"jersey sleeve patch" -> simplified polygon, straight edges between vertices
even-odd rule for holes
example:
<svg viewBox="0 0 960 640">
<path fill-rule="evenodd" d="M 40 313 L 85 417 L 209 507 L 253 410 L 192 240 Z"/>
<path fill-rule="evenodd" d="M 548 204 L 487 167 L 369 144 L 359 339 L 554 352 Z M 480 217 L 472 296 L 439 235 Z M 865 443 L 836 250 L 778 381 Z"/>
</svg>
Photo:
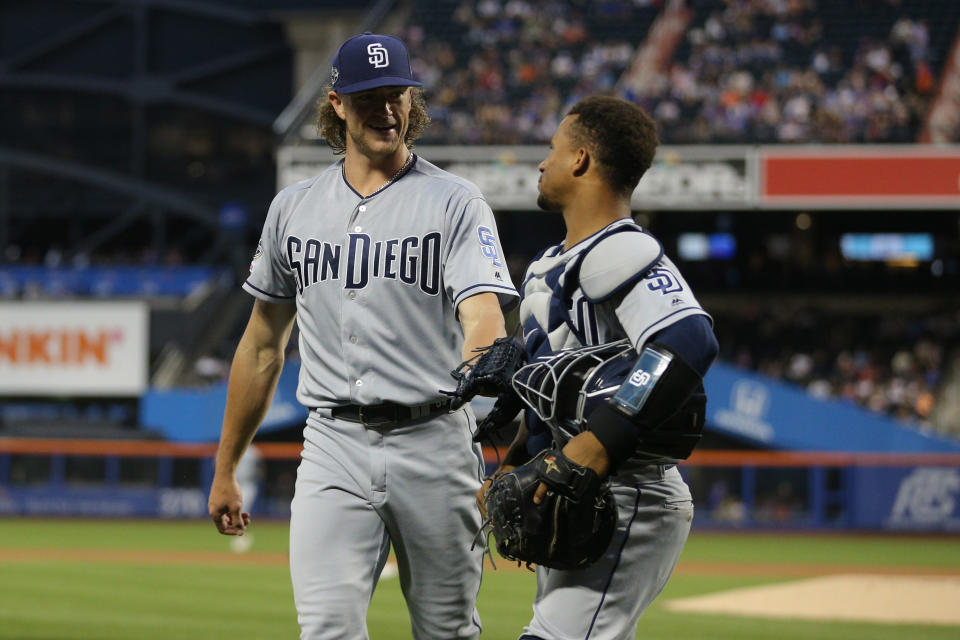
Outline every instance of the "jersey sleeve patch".
<svg viewBox="0 0 960 640">
<path fill-rule="evenodd" d="M 579 282 L 586 298 L 593 303 L 601 302 L 640 279 L 663 256 L 663 249 L 659 242 L 647 233 L 639 232 L 622 232 L 608 235 L 591 247 L 583 259 L 579 271 Z"/>
<path fill-rule="evenodd" d="M 490 263 L 492 267 L 499 269 L 504 269 L 506 265 L 499 250 L 496 236 L 490 227 L 482 225 L 478 225 L 476 232 L 480 250 L 482 254 Z"/>
</svg>

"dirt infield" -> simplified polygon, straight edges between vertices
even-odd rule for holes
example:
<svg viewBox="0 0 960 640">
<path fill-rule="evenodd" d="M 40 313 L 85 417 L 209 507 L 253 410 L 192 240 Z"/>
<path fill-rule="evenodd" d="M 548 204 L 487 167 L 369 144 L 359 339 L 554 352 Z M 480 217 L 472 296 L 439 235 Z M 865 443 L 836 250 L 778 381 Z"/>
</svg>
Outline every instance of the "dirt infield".
<svg viewBox="0 0 960 640">
<path fill-rule="evenodd" d="M 700 596 L 671 600 L 664 604 L 672 612 L 720 614 L 750 617 L 853 621 L 870 623 L 960 625 L 960 576 L 904 576 L 855 574 L 851 575 L 832 575 L 771 585 L 736 589 Z"/>
</svg>

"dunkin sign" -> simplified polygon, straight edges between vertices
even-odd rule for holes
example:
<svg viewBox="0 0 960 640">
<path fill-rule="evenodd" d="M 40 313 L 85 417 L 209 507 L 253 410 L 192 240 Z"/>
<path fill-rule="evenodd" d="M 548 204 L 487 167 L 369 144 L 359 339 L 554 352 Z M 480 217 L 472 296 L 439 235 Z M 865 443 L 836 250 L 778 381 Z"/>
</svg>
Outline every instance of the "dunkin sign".
<svg viewBox="0 0 960 640">
<path fill-rule="evenodd" d="M 147 389 L 149 309 L 144 302 L 0 302 L 0 395 L 43 396 L 81 395 L 126 396 L 140 395 Z"/>
</svg>

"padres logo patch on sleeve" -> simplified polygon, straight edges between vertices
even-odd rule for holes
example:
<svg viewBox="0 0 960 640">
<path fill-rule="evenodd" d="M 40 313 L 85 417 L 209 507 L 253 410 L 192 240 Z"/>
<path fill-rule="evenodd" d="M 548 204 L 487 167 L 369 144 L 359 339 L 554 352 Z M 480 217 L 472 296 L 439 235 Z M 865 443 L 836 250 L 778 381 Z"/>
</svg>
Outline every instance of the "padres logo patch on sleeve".
<svg viewBox="0 0 960 640">
<path fill-rule="evenodd" d="M 496 241 L 496 237 L 490 228 L 485 226 L 478 226 L 477 229 L 479 243 L 481 252 L 491 263 L 494 268 L 493 275 L 498 280 L 503 280 L 503 276 L 500 270 L 505 267 L 505 263 L 502 258 Z"/>
</svg>

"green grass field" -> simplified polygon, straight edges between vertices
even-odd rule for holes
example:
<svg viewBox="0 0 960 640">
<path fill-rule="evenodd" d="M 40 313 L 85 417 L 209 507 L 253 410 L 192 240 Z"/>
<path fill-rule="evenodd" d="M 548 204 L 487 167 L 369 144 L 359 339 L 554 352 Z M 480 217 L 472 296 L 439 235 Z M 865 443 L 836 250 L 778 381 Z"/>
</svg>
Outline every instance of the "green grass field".
<svg viewBox="0 0 960 640">
<path fill-rule="evenodd" d="M 219 536 L 207 522 L 30 520 L 0 519 L 0 640 L 159 640 L 296 638 L 298 632 L 287 570 L 283 560 L 288 545 L 286 524 L 255 522 L 253 550 L 237 556 L 228 552 L 228 539 Z M 637 637 L 647 640 L 842 640 L 942 640 L 960 638 L 960 627 L 921 625 L 884 625 L 754 619 L 728 616 L 670 613 L 662 604 L 672 598 L 795 579 L 797 574 L 779 575 L 765 571 L 758 575 L 723 575 L 695 569 L 715 563 L 740 566 L 778 565 L 903 570 L 907 568 L 948 568 L 960 575 L 960 546 L 956 538 L 931 538 L 778 534 L 724 534 L 693 531 L 680 563 L 692 569 L 678 571 L 663 594 L 642 617 Z M 478 605 L 484 624 L 484 638 L 508 640 L 516 637 L 529 616 L 534 587 L 533 573 L 512 569 L 490 570 L 488 564 Z M 379 585 L 367 620 L 373 640 L 397 640 L 411 637 L 397 579 L 387 579 Z"/>
</svg>

